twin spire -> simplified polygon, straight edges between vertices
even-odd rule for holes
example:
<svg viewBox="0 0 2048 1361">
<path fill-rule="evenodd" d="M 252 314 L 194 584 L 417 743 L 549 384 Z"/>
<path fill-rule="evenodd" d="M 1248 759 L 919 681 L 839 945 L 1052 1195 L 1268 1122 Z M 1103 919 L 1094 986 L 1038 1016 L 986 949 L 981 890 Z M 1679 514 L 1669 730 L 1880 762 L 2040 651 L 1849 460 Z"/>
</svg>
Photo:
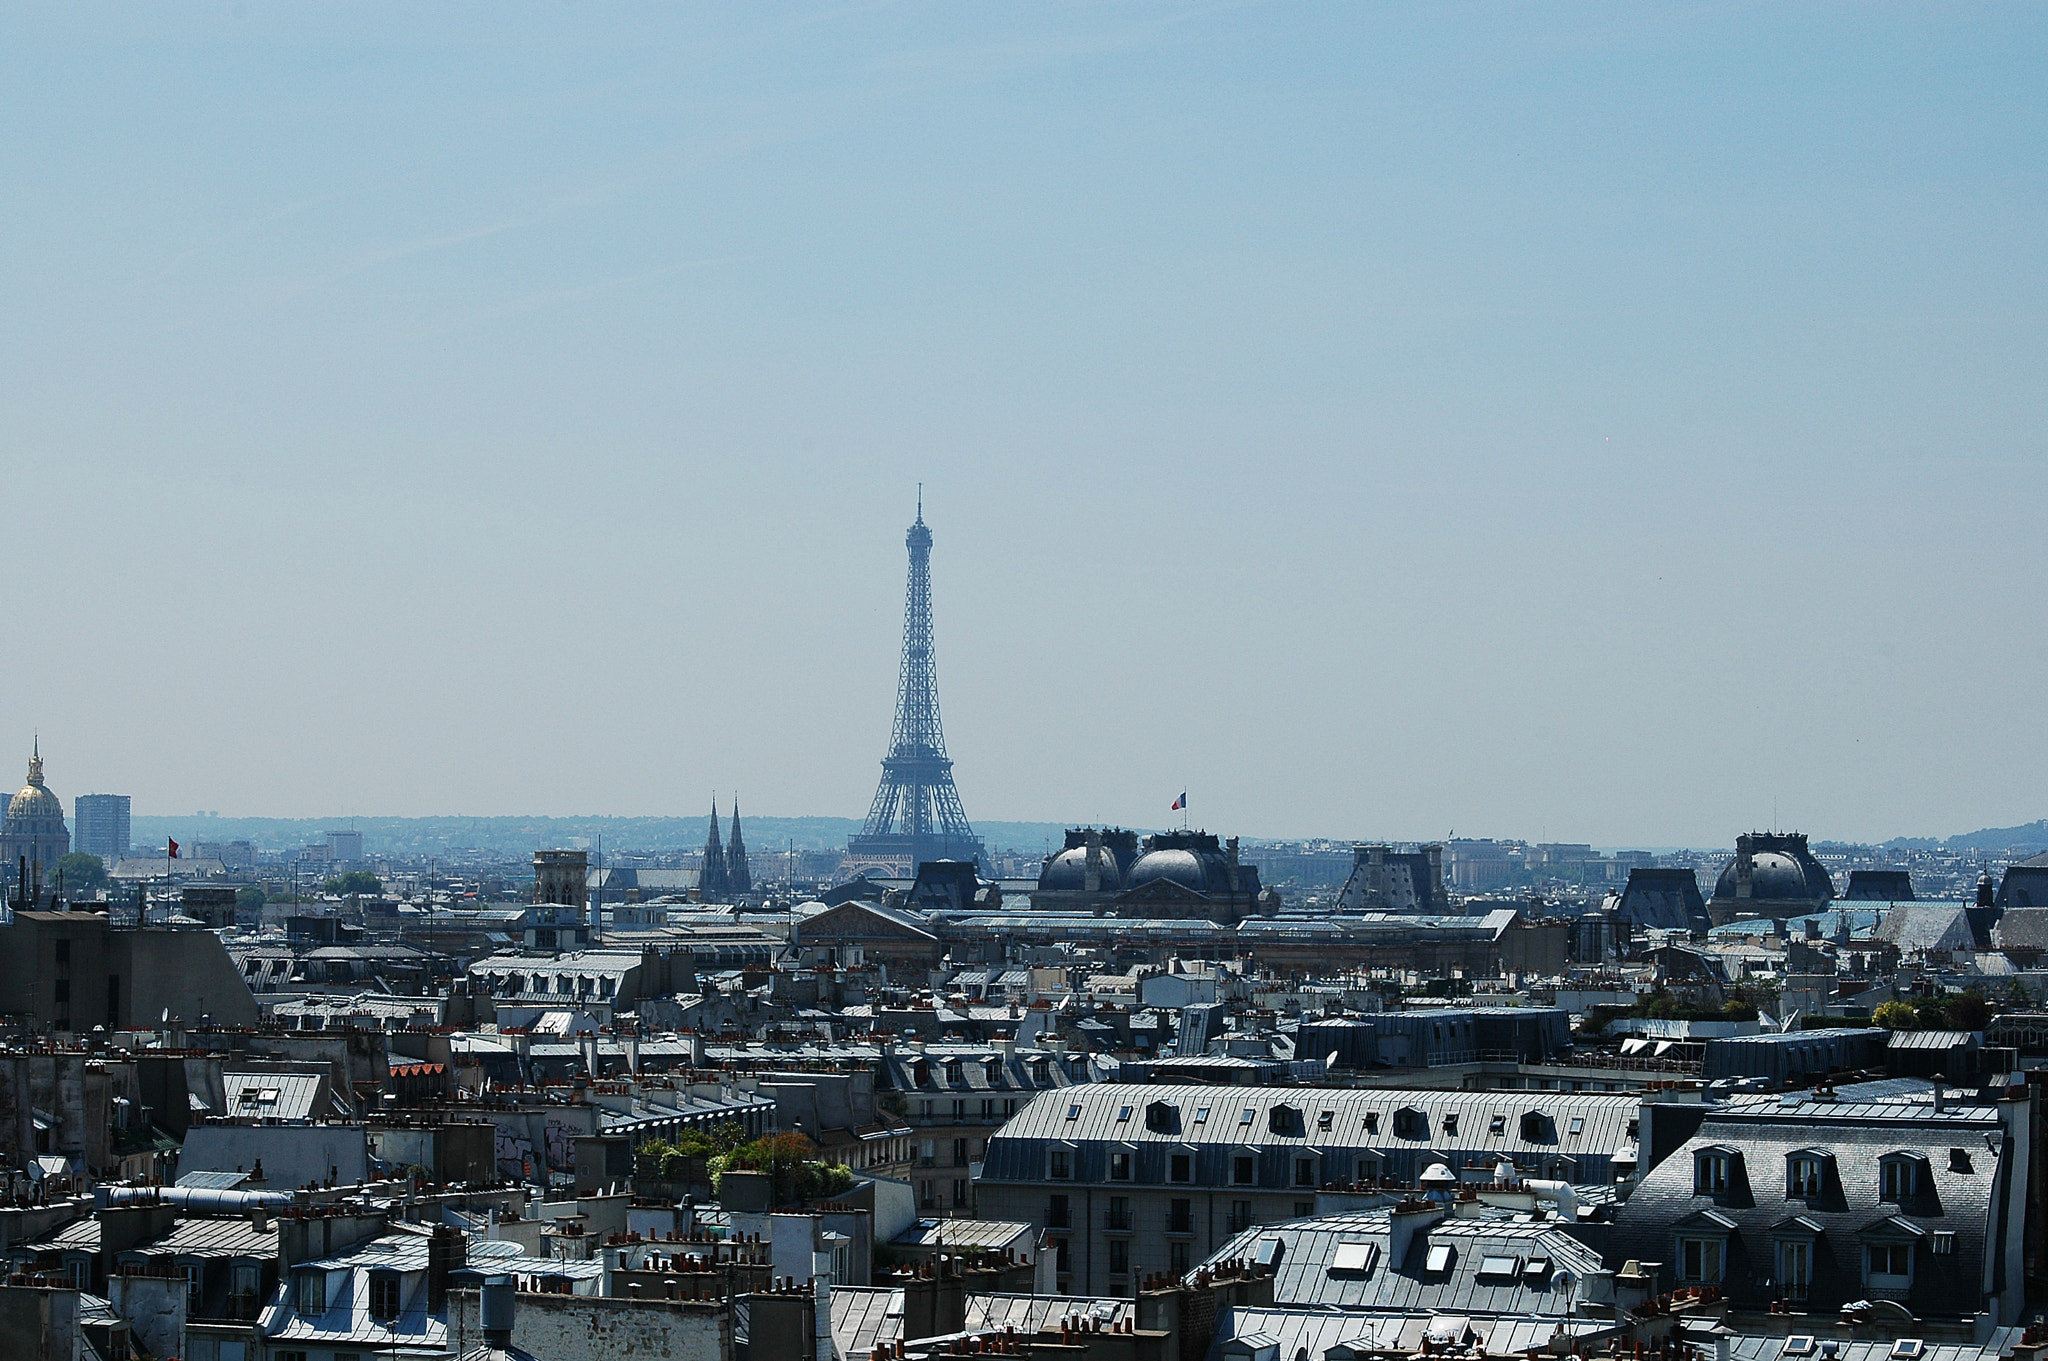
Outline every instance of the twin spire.
<svg viewBox="0 0 2048 1361">
<path fill-rule="evenodd" d="M 704 902 L 723 902 L 752 891 L 752 883 L 746 848 L 743 840 L 737 798 L 733 807 L 730 844 L 721 844 L 717 807 L 715 797 L 711 807 L 707 839 L 699 881 L 700 896 Z"/>
</svg>

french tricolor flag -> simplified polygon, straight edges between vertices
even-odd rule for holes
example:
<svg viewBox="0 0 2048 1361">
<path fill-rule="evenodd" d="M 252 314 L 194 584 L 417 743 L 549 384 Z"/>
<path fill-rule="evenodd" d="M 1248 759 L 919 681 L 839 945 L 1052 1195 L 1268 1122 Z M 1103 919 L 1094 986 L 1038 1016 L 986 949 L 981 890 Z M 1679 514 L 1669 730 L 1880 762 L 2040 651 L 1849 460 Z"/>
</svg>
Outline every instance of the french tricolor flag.
<svg viewBox="0 0 2048 1361">
<path fill-rule="evenodd" d="M 1171 806 L 1171 811 L 1179 811 L 1184 810 L 1187 806 L 1187 794 L 1184 790 L 1176 799 Z"/>
</svg>

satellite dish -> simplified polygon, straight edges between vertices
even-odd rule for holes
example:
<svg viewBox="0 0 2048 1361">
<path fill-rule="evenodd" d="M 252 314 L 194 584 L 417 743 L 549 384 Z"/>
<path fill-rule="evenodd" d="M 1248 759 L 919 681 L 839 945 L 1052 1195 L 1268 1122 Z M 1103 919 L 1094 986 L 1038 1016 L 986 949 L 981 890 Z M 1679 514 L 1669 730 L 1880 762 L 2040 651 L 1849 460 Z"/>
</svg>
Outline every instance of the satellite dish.
<svg viewBox="0 0 2048 1361">
<path fill-rule="evenodd" d="M 1326 1069 L 1336 1068 L 1339 1055 L 1337 1050 L 1333 1050 L 1326 1056 L 1325 1063 Z"/>
</svg>

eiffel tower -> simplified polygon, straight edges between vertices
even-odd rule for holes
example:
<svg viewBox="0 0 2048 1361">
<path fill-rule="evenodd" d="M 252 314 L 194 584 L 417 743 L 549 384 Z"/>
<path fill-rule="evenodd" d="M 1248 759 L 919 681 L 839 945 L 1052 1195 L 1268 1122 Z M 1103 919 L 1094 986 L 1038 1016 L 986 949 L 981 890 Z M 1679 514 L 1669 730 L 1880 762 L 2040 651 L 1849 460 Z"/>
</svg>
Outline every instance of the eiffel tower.
<svg viewBox="0 0 2048 1361">
<path fill-rule="evenodd" d="M 984 848 L 967 821 L 954 781 L 942 734 L 933 648 L 929 564 L 933 535 L 922 519 L 920 494 L 917 520 L 908 530 L 909 571 L 899 689 L 890 749 L 883 761 L 883 775 L 862 831 L 848 840 L 848 861 L 890 868 L 897 873 L 913 873 L 921 862 L 938 859 L 979 860 Z"/>
</svg>

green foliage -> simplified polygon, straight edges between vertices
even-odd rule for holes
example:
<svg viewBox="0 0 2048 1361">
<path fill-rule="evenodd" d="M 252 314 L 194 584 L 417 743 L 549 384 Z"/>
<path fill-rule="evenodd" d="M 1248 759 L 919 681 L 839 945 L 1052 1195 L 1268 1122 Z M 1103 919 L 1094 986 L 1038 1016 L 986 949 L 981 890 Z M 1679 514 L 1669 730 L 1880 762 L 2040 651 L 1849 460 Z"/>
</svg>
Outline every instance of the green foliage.
<svg viewBox="0 0 2048 1361">
<path fill-rule="evenodd" d="M 1947 1018 L 1950 1029 L 1976 1031 L 1985 1029 L 1996 1014 L 1996 1010 L 1982 992 L 1976 989 L 1970 989 L 1948 1000 Z"/>
<path fill-rule="evenodd" d="M 265 889 L 255 885 L 244 885 L 236 889 L 236 904 L 238 909 L 251 910 L 261 909 L 266 900 Z"/>
<path fill-rule="evenodd" d="M 62 856 L 55 866 L 55 875 L 60 876 L 66 897 L 88 896 L 107 885 L 109 878 L 105 865 L 98 856 L 75 851 Z"/>
<path fill-rule="evenodd" d="M 709 1164 L 715 1183 L 731 1170 L 766 1172 L 770 1177 L 774 1204 L 790 1204 L 838 1195 L 851 1187 L 854 1179 L 850 1170 L 837 1164 L 816 1160 L 814 1144 L 801 1133 L 780 1133 L 739 1146 L 713 1157 Z"/>
<path fill-rule="evenodd" d="M 683 1130 L 675 1140 L 649 1139 L 635 1148 L 636 1169 L 641 1176 L 668 1180 L 681 1180 L 689 1174 L 688 1159 L 714 1160 L 746 1145 L 747 1141 L 743 1127 L 734 1122 L 724 1122 L 707 1133 L 694 1127 Z M 714 1170 L 723 1170 L 722 1163 Z"/>
<path fill-rule="evenodd" d="M 1911 1003 L 1899 1000 L 1882 1003 L 1872 1012 L 1872 1021 L 1878 1026 L 1891 1030 L 1911 1030 L 1919 1028 L 1920 1018 L 1918 1011 Z"/>
<path fill-rule="evenodd" d="M 329 879 L 322 886 L 323 892 L 342 895 L 377 895 L 382 893 L 382 883 L 372 871 L 354 870 Z"/>
<path fill-rule="evenodd" d="M 1774 1008 L 1777 998 L 1775 989 L 1758 985 L 1740 984 L 1728 989 L 1723 1006 L 1685 1006 L 1667 991 L 1661 988 L 1627 1007 L 1604 1005 L 1590 1009 L 1581 1022 L 1580 1033 L 1589 1037 L 1599 1035 L 1612 1021 L 1630 1019 L 1743 1021 L 1756 1020 L 1760 1009 Z"/>
</svg>

